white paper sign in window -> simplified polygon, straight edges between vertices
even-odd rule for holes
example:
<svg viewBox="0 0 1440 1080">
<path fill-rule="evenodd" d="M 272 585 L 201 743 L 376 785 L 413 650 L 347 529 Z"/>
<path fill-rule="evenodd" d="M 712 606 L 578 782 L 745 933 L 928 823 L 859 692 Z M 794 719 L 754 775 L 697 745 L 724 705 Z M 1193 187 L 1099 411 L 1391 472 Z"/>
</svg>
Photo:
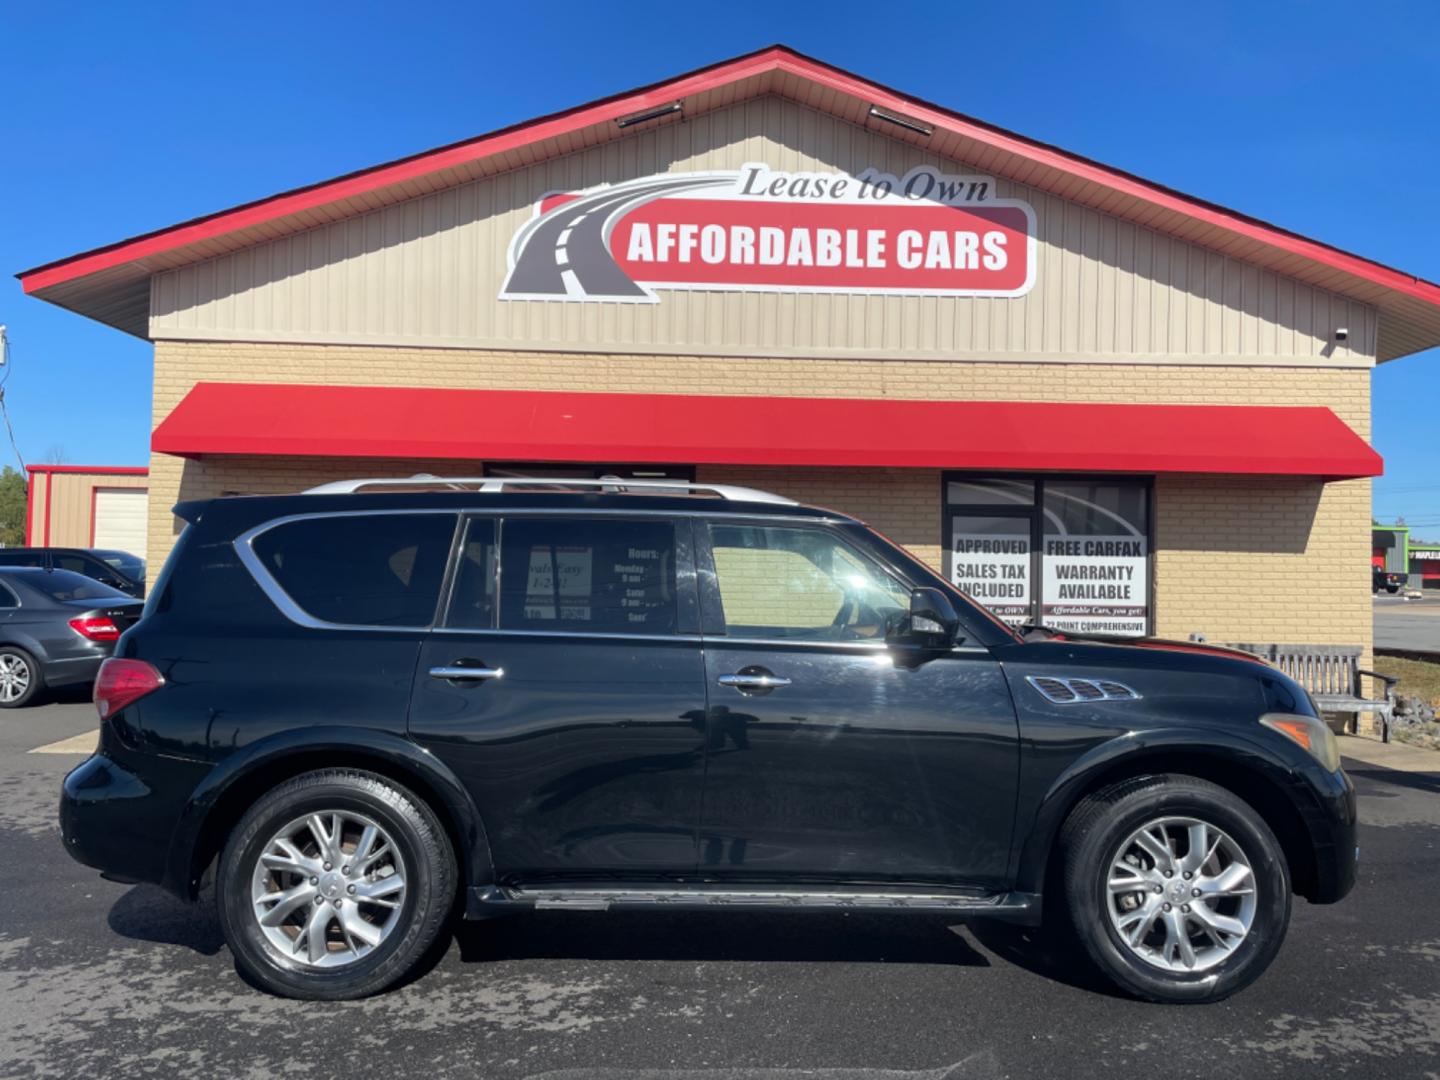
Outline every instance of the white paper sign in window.
<svg viewBox="0 0 1440 1080">
<path fill-rule="evenodd" d="M 951 544 L 951 580 L 959 589 L 1007 622 L 1016 625 L 1031 621 L 1031 557 L 1030 522 L 1028 517 L 966 515 L 954 517 Z"/>
<path fill-rule="evenodd" d="M 1146 527 L 1148 492 L 1139 485 L 1120 482 L 1047 481 L 1044 487 L 1042 561 L 1042 621 L 1046 627 L 1079 633 L 1134 636 L 1147 633 L 1149 548 Z"/>
</svg>

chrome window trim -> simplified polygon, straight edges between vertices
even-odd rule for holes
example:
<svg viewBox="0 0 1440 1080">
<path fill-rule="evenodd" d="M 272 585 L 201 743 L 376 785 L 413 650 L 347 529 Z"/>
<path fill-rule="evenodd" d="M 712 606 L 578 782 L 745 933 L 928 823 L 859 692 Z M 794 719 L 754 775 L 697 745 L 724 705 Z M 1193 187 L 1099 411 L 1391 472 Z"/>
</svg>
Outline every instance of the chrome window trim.
<svg viewBox="0 0 1440 1080">
<path fill-rule="evenodd" d="M 535 637 L 584 637 L 597 639 L 712 642 L 766 648 L 799 646 L 813 648 L 838 648 L 850 651 L 882 651 L 890 648 L 887 642 L 850 642 L 731 637 L 721 634 L 681 634 L 655 635 L 608 632 L 449 627 L 432 622 L 418 625 L 383 625 L 336 623 L 307 614 L 270 573 L 252 546 L 256 539 L 272 529 L 295 522 L 329 518 L 443 514 L 456 516 L 458 529 L 473 517 L 550 516 L 592 516 L 602 518 L 652 517 L 688 518 L 706 521 L 717 518 L 793 522 L 811 525 L 847 523 L 843 518 L 796 517 L 788 514 L 640 509 L 623 509 L 466 507 L 421 507 L 315 511 L 290 514 L 264 521 L 237 536 L 231 543 L 240 561 L 262 592 L 290 622 L 307 629 L 380 633 L 429 633 Z M 949 653 L 990 653 L 984 646 L 953 646 Z M 876 562 L 872 557 L 854 548 L 845 537 L 836 538 L 865 561 Z M 904 583 L 905 578 L 881 564 L 882 571 Z"/>
<path fill-rule="evenodd" d="M 293 522 L 337 517 L 384 516 L 428 514 L 446 514 L 459 518 L 461 511 L 453 509 L 417 508 L 303 513 L 284 516 L 266 521 L 246 531 L 232 541 L 232 546 L 240 560 L 261 590 L 285 617 L 295 624 L 309 629 L 389 633 L 426 632 L 432 628 L 433 621 L 423 625 L 379 625 L 338 623 L 316 618 L 304 610 L 283 588 L 270 572 L 253 548 L 254 541 L 268 531 Z M 439 603 L 438 593 L 435 607 Z"/>
<path fill-rule="evenodd" d="M 782 514 L 647 509 L 527 508 L 487 507 L 468 508 L 462 506 L 311 511 L 285 515 L 270 519 L 248 529 L 230 543 L 256 584 L 286 618 L 297 625 L 310 629 L 379 632 L 425 632 L 433 629 L 450 630 L 432 622 L 421 625 L 379 625 L 336 623 L 314 617 L 303 610 L 273 577 L 253 549 L 253 541 L 270 530 L 295 522 L 329 518 L 444 514 L 466 519 L 476 517 L 555 516 L 591 516 L 599 518 L 662 517 L 670 519 L 689 518 L 710 519 L 715 517 L 812 522 L 840 522 L 844 519 L 798 517 Z M 678 635 L 663 635 L 666 641 Z M 472 634 L 483 631 L 466 629 Z"/>
<path fill-rule="evenodd" d="M 437 626 L 428 629 L 435 634 L 500 637 L 555 638 L 584 638 L 672 642 L 677 641 L 714 645 L 724 644 L 760 648 L 789 647 L 821 648 L 876 653 L 889 651 L 892 644 L 885 642 L 855 642 L 793 639 L 739 638 L 704 633 L 667 635 L 573 630 L 531 630 Z M 960 654 L 989 654 L 990 650 L 982 646 L 954 646 L 945 652 Z"/>
<path fill-rule="evenodd" d="M 449 627 L 436 625 L 430 631 L 437 634 L 497 637 L 551 638 L 567 638 L 578 637 L 599 639 L 638 640 L 665 642 L 683 641 L 697 643 L 702 640 L 700 634 L 652 634 L 572 630 L 545 630 Z"/>
</svg>

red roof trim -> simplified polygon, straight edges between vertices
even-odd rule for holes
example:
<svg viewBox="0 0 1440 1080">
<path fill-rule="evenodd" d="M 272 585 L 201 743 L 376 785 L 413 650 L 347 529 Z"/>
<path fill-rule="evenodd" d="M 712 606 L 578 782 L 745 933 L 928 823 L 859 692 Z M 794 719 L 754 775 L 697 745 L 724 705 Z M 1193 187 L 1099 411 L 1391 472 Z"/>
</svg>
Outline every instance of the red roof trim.
<svg viewBox="0 0 1440 1080">
<path fill-rule="evenodd" d="M 771 56 L 781 47 L 771 47 L 670 79 L 434 149 L 291 190 L 42 265 L 17 275 L 26 294 L 130 261 L 166 251 L 460 165 L 609 120 L 775 68 Z"/>
<path fill-rule="evenodd" d="M 111 466 L 54 464 L 32 464 L 27 466 L 28 471 L 32 473 L 91 474 L 98 475 L 148 475 L 149 467 L 131 466 Z"/>
<path fill-rule="evenodd" d="M 199 383 L 153 432 L 152 450 L 181 456 L 226 455 L 654 463 L 1287 475 L 1345 478 L 1380 475 L 1382 459 L 1326 407 L 1292 407 L 1096 404 L 802 398 Z"/>
<path fill-rule="evenodd" d="M 1440 285 L 1215 204 L 1189 196 L 1131 174 L 887 88 L 777 44 L 667 80 L 419 154 L 276 195 L 39 266 L 17 275 L 28 293 L 135 260 L 455 166 L 769 71 L 784 71 L 878 105 L 1099 184 L 1440 306 Z"/>
</svg>

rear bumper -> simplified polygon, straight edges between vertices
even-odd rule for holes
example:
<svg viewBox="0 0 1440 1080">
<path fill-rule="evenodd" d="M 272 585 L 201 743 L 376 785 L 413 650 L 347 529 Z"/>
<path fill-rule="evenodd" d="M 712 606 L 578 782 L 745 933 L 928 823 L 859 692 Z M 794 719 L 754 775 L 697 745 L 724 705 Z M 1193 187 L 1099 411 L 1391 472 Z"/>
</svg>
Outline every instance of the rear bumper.
<svg viewBox="0 0 1440 1080">
<path fill-rule="evenodd" d="M 101 664 L 111 651 L 109 646 L 102 652 L 80 657 L 51 660 L 43 667 L 43 676 L 47 686 L 54 687 L 86 682 L 93 682 Z"/>
<path fill-rule="evenodd" d="M 106 756 L 97 753 L 69 773 L 63 783 L 59 814 L 62 841 L 67 852 L 79 862 L 113 878 L 125 881 L 161 882 L 173 820 L 168 821 L 150 785 Z"/>
</svg>

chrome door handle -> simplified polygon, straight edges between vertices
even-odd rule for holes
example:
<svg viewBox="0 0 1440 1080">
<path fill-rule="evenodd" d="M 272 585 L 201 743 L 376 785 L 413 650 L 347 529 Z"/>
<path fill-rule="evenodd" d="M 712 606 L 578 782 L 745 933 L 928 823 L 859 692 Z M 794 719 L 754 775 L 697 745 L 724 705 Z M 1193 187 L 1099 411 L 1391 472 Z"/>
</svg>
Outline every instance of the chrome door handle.
<svg viewBox="0 0 1440 1080">
<path fill-rule="evenodd" d="M 503 668 L 471 667 L 454 666 L 437 666 L 430 669 L 429 674 L 432 678 L 455 681 L 480 681 L 501 678 L 504 673 Z"/>
<path fill-rule="evenodd" d="M 741 674 L 720 675 L 717 680 L 720 685 L 742 689 L 771 689 L 791 685 L 791 679 L 769 674 Z"/>
</svg>

